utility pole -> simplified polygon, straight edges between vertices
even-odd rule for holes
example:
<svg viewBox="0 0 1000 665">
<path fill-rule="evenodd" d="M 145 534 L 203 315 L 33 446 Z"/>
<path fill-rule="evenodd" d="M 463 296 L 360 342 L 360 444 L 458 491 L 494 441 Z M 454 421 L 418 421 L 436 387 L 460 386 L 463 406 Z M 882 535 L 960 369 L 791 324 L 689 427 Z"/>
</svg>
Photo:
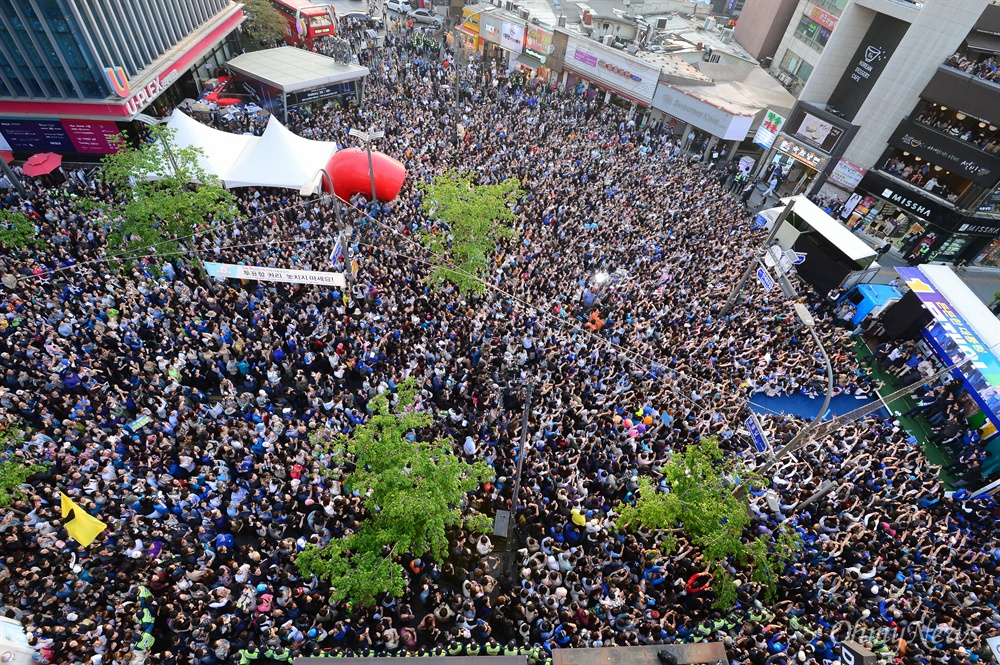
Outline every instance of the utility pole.
<svg viewBox="0 0 1000 665">
<path fill-rule="evenodd" d="M 724 317 L 730 312 L 735 305 L 745 286 L 747 281 L 754 272 L 757 264 L 756 260 L 752 260 L 729 296 L 719 315 Z M 760 257 L 762 253 L 767 251 L 774 241 L 780 228 L 791 211 L 794 205 L 794 199 L 791 199 L 786 205 L 775 221 L 766 240 L 763 245 L 763 250 L 758 252 L 756 257 Z"/>
<path fill-rule="evenodd" d="M 513 520 L 516 526 L 516 518 L 523 465 L 526 454 L 526 448 L 528 441 L 528 425 L 533 387 L 533 383 L 530 379 L 525 386 L 525 398 L 521 426 L 521 432 L 513 493 L 509 510 L 497 510 L 493 534 L 508 539 L 517 527 L 512 525 Z"/>
<path fill-rule="evenodd" d="M 526 450 L 528 430 L 528 423 L 530 411 L 533 388 L 533 383 L 529 380 L 526 385 L 526 393 L 522 419 L 521 436 L 519 447 L 517 466 L 512 503 L 512 510 L 516 518 L 516 514 L 518 507 L 518 500 L 524 459 L 526 455 Z"/>
</svg>

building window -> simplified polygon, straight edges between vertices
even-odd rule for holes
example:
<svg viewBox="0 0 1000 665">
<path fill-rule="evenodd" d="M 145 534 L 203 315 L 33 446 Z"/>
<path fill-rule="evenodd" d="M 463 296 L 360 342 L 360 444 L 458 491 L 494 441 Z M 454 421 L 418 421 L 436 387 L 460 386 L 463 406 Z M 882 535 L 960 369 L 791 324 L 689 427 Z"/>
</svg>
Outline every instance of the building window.
<svg viewBox="0 0 1000 665">
<path fill-rule="evenodd" d="M 817 51 L 822 52 L 830 36 L 831 31 L 810 18 L 806 15 L 803 15 L 795 31 L 795 36 Z"/>
<path fill-rule="evenodd" d="M 848 0 L 813 0 L 813 4 L 820 8 L 825 10 L 839 17 L 842 13 L 847 4 Z"/>
<path fill-rule="evenodd" d="M 781 69 L 795 76 L 803 82 L 807 81 L 813 70 L 813 65 L 805 61 L 798 55 L 791 51 L 787 51 L 780 65 Z"/>
</svg>

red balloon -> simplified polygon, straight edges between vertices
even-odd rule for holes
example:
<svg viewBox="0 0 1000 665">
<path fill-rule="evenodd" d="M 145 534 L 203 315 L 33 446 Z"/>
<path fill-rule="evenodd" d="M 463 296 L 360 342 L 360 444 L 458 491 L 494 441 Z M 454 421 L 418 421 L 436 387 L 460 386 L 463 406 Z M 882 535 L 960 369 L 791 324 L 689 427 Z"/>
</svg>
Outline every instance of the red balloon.
<svg viewBox="0 0 1000 665">
<path fill-rule="evenodd" d="M 371 180 L 367 152 L 355 147 L 339 151 L 332 156 L 327 164 L 326 169 L 333 183 L 334 193 L 342 199 L 347 200 L 355 194 L 360 193 L 371 198 Z M 378 199 L 384 201 L 392 200 L 398 195 L 406 176 L 406 168 L 403 164 L 383 153 L 373 151 L 371 155 L 375 184 L 375 193 Z M 329 191 L 327 182 L 324 178 L 324 189 Z"/>
</svg>

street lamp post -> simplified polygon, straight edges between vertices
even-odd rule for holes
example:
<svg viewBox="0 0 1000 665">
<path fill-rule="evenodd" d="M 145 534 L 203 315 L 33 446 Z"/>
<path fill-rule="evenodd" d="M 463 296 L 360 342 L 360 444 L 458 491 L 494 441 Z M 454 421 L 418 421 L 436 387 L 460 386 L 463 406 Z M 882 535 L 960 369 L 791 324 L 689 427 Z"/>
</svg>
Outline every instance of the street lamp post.
<svg viewBox="0 0 1000 665">
<path fill-rule="evenodd" d="M 350 228 L 344 226 L 340 199 L 335 193 L 332 178 L 326 170 L 322 168 L 318 171 L 329 186 L 329 194 L 324 194 L 322 200 L 324 204 L 329 203 L 331 198 L 333 203 L 339 242 L 344 256 L 345 278 L 349 289 L 353 289 L 354 281 L 354 276 L 350 252 Z M 308 196 L 305 188 L 299 192 L 304 196 Z M 313 185 L 309 185 L 310 191 Z"/>
<path fill-rule="evenodd" d="M 364 131 L 351 128 L 348 134 L 361 140 L 365 147 L 367 154 L 369 169 L 371 191 L 371 195 L 370 199 L 373 205 L 378 202 L 376 191 L 372 157 L 371 149 L 373 141 L 381 138 L 385 135 L 383 131 Z"/>
<path fill-rule="evenodd" d="M 752 260 L 729 296 L 720 313 L 720 316 L 724 317 L 730 312 L 735 305 L 745 286 L 747 281 L 754 272 L 757 265 L 757 260 Z M 763 245 L 763 251 L 757 255 L 763 255 L 773 243 L 781 226 L 794 207 L 794 199 L 791 199 L 786 205 L 775 221 L 766 240 Z"/>
</svg>

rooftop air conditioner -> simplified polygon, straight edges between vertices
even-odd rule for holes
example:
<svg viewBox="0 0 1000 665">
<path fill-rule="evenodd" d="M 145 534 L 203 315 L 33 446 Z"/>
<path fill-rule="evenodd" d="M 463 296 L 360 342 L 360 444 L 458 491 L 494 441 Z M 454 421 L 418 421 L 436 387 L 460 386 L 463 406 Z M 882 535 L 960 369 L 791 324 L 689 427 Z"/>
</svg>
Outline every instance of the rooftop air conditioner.
<svg viewBox="0 0 1000 665">
<path fill-rule="evenodd" d="M 529 10 L 523 8 L 519 8 L 521 9 L 518 9 L 518 16 L 522 19 L 526 20 L 529 18 L 530 14 Z"/>
<path fill-rule="evenodd" d="M 734 30 L 733 28 L 727 28 L 723 30 L 721 38 L 722 43 L 728 44 L 732 41 Z"/>
</svg>

